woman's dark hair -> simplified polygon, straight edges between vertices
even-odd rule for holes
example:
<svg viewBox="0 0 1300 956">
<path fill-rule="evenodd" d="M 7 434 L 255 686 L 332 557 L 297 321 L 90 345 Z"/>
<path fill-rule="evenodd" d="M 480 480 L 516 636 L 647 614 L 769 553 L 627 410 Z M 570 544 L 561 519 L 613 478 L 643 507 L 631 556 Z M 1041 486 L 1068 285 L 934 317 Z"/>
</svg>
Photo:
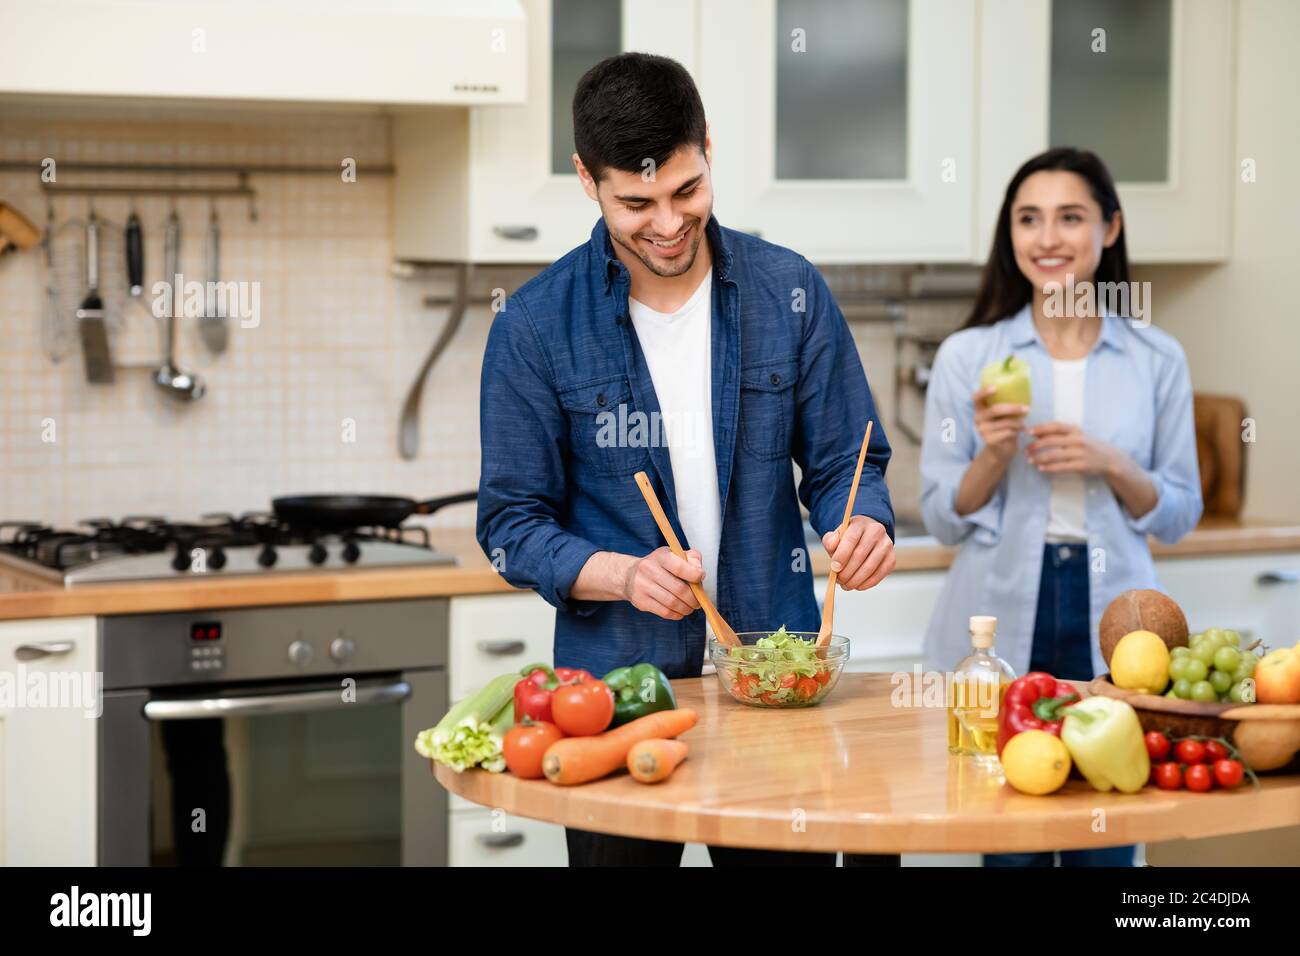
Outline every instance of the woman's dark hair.
<svg viewBox="0 0 1300 956">
<path fill-rule="evenodd" d="M 1032 297 L 1032 285 L 1016 264 L 1011 238 L 1012 207 L 1022 183 L 1032 174 L 1042 171 L 1068 171 L 1083 177 L 1088 182 L 1093 198 L 1099 203 L 1105 221 L 1110 222 L 1120 209 L 1118 194 L 1111 175 L 1099 157 L 1092 152 L 1069 147 L 1056 147 L 1031 158 L 1018 169 L 1008 185 L 998 218 L 991 252 L 983 271 L 975 303 L 963 328 L 992 324 L 1019 311 Z M 1095 277 L 1096 282 L 1129 282 L 1129 272 L 1123 224 L 1113 245 L 1103 249 Z"/>
<path fill-rule="evenodd" d="M 574 147 L 587 171 L 598 181 L 609 166 L 625 172 L 642 172 L 644 159 L 653 159 L 656 168 L 663 165 L 678 148 L 685 145 L 705 146 L 706 126 L 703 104 L 691 75 L 681 64 L 671 58 L 629 51 L 606 59 L 589 69 L 578 82 L 573 99 Z"/>
</svg>

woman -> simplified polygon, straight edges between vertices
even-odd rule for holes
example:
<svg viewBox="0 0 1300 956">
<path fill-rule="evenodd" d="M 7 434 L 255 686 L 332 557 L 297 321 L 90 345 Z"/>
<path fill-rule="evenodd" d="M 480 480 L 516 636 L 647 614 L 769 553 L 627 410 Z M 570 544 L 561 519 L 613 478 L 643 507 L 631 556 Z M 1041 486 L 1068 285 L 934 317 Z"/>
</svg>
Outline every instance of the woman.
<svg viewBox="0 0 1300 956">
<path fill-rule="evenodd" d="M 975 306 L 964 327 L 944 341 L 936 356 L 928 391 L 921 465 L 923 519 L 930 532 L 946 545 L 960 545 L 928 630 L 925 649 L 932 666 L 949 669 L 968 653 L 967 618 L 975 613 L 998 616 L 997 651 L 1020 674 L 1039 669 L 1060 678 L 1085 680 L 1105 671 L 1096 636 L 1100 616 L 1110 601 L 1126 589 L 1158 587 L 1146 536 L 1174 543 L 1194 527 L 1202 511 L 1189 375 L 1183 351 L 1171 335 L 1089 305 L 1080 293 L 1093 282 L 1094 302 L 1104 306 L 1112 290 L 1130 289 L 1122 213 L 1113 180 L 1098 156 L 1072 148 L 1055 148 L 1025 162 L 1008 185 Z M 1032 405 L 985 404 L 995 389 L 979 387 L 982 368 L 1013 355 L 1029 364 Z M 1132 846 L 1062 853 L 1062 865 L 1132 865 Z M 986 856 L 986 865 L 1053 865 L 1050 853 Z"/>
</svg>

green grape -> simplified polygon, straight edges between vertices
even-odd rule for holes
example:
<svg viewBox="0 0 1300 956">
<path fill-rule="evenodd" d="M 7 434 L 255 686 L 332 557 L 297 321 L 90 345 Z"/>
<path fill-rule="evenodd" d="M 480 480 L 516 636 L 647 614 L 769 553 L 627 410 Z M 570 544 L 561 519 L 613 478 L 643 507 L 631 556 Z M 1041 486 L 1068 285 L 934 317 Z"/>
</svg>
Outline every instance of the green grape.
<svg viewBox="0 0 1300 956">
<path fill-rule="evenodd" d="M 1171 649 L 1171 658 L 1185 657 L 1190 655 L 1190 648 L 1186 646 L 1179 646 Z"/>
<path fill-rule="evenodd" d="M 1258 660 L 1257 655 L 1252 652 L 1244 652 L 1241 656 L 1240 660 L 1235 672 L 1238 680 L 1253 676 Z"/>
<path fill-rule="evenodd" d="M 1203 634 L 1201 633 L 1190 634 L 1188 644 L 1189 648 L 1195 648 L 1203 638 Z"/>
<path fill-rule="evenodd" d="M 1240 703 L 1245 702 L 1243 697 L 1244 681 L 1239 680 L 1233 684 L 1229 691 L 1228 698 L 1229 702 Z"/>
<path fill-rule="evenodd" d="M 1170 698 L 1178 698 L 1172 685 L 1169 690 L 1165 692 L 1164 696 Z"/>
<path fill-rule="evenodd" d="M 1225 633 L 1223 629 L 1219 628 L 1209 628 L 1202 632 L 1203 639 L 1209 640 L 1220 641 L 1220 642 L 1224 639 Z"/>
<path fill-rule="evenodd" d="M 1168 673 L 1171 680 L 1175 681 L 1189 677 L 1187 670 L 1188 665 L 1193 663 L 1192 659 L 1187 657 L 1179 657 L 1171 659 L 1168 669 Z"/>
<path fill-rule="evenodd" d="M 1227 630 L 1225 633 L 1227 643 L 1234 647 L 1240 647 L 1240 643 L 1241 639 L 1239 633 L 1233 630 Z"/>
<path fill-rule="evenodd" d="M 1200 646 L 1204 647 L 1208 646 L 1217 649 L 1227 645 L 1226 639 L 1222 631 L 1216 631 L 1207 635 L 1202 641 Z"/>
<path fill-rule="evenodd" d="M 1206 679 L 1209 672 L 1208 663 L 1194 657 L 1185 662 L 1183 676 L 1187 678 L 1192 684 Z"/>
<path fill-rule="evenodd" d="M 1233 674 L 1229 671 L 1216 669 L 1209 676 L 1209 681 L 1217 694 L 1222 695 L 1227 693 L 1234 684 Z"/>
<path fill-rule="evenodd" d="M 1236 648 L 1226 645 L 1219 648 L 1214 657 L 1213 662 L 1216 669 L 1229 672 L 1235 671 L 1241 660 L 1241 653 Z"/>
<path fill-rule="evenodd" d="M 1217 700 L 1217 695 L 1213 687 L 1209 681 L 1198 681 L 1193 684 L 1191 688 L 1191 695 L 1190 699 L 1203 702 L 1212 702 Z"/>
<path fill-rule="evenodd" d="M 1192 682 L 1188 679 L 1184 678 L 1175 682 L 1173 689 L 1174 694 L 1181 699 L 1191 699 Z"/>
<path fill-rule="evenodd" d="M 1219 647 L 1203 639 L 1191 652 L 1192 658 L 1202 662 L 1208 667 L 1212 662 Z"/>
</svg>

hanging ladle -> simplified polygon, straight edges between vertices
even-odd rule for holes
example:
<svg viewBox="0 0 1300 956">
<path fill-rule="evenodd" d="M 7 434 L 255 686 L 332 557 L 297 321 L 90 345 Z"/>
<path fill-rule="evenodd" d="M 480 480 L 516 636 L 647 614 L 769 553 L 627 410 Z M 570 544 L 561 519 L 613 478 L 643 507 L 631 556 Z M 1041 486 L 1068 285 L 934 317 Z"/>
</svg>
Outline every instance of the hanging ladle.
<svg viewBox="0 0 1300 956">
<path fill-rule="evenodd" d="M 163 363 L 154 374 L 154 384 L 173 398 L 180 401 L 192 401 L 200 398 L 205 394 L 206 388 L 202 380 L 189 371 L 177 367 L 175 361 L 176 315 L 183 292 L 181 288 L 176 288 L 179 262 L 180 236 L 180 220 L 174 208 L 166 224 L 164 246 L 165 281 L 173 286 L 170 299 L 170 307 L 164 323 L 164 351 Z"/>
</svg>

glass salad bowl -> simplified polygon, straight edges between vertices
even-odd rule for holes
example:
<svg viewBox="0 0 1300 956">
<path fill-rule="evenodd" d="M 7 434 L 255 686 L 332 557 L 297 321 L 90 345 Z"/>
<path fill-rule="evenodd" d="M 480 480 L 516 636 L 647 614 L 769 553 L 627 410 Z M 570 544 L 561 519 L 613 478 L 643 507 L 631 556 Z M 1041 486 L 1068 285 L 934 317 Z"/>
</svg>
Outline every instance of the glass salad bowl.
<svg viewBox="0 0 1300 956">
<path fill-rule="evenodd" d="M 848 637 L 833 635 L 821 658 L 816 651 L 817 632 L 787 631 L 783 627 L 775 632 L 743 632 L 736 634 L 743 646 L 730 648 L 711 636 L 709 642 L 710 657 L 723 688 L 736 700 L 747 705 L 768 708 L 789 708 L 814 706 L 826 698 L 835 686 L 848 659 L 850 643 Z"/>
</svg>

